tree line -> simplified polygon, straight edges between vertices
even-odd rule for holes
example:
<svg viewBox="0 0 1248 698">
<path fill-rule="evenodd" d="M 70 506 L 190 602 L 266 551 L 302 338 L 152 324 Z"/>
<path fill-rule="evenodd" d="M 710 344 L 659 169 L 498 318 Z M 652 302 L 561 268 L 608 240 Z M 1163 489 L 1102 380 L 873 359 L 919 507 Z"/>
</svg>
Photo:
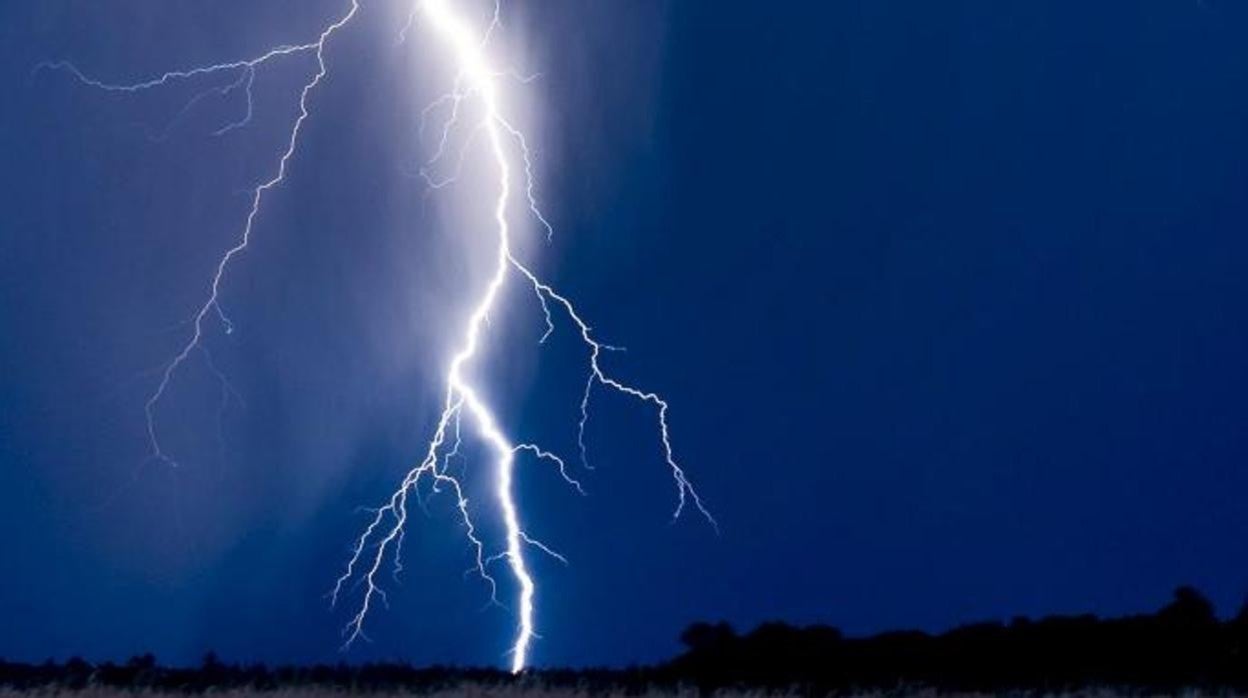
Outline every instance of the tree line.
<svg viewBox="0 0 1248 698">
<path fill-rule="evenodd" d="M 695 623 L 680 636 L 686 650 L 670 661 L 651 666 L 622 669 L 540 669 L 515 677 L 499 670 L 449 667 L 415 667 L 404 664 L 349 664 L 271 667 L 261 664 L 230 664 L 209 653 L 198 667 L 164 667 L 149 653 L 121 663 L 91 663 L 80 658 L 35 664 L 0 661 L 0 685 L 20 689 L 55 687 L 70 689 L 101 687 L 140 690 L 199 692 L 238 688 L 269 690 L 311 687 L 357 692 L 432 690 L 464 683 L 499 684 L 518 682 L 531 685 L 638 692 L 654 687 L 694 686 L 705 691 L 734 687 L 775 689 L 812 694 L 851 688 L 929 687 L 950 690 L 1059 690 L 1097 686 L 1172 689 L 1183 687 L 1248 688 L 1248 604 L 1229 620 L 1219 620 L 1211 603 L 1194 588 L 1180 587 L 1170 602 L 1154 613 L 1107 619 L 1088 614 L 969 624 L 941 633 L 897 631 L 850 639 L 831 626 L 795 626 L 771 621 L 741 635 L 726 623 Z"/>
<path fill-rule="evenodd" d="M 1207 598 L 1189 586 L 1176 589 L 1172 600 L 1155 613 L 1108 619 L 1092 615 L 1052 616 L 1037 620 L 1019 617 L 1007 623 L 989 622 L 966 625 L 938 634 L 915 631 L 889 632 L 862 638 L 847 638 L 834 628 L 823 626 L 796 627 L 781 623 L 767 623 L 741 636 L 726 624 L 694 624 L 681 637 L 689 650 L 666 667 L 670 674 L 707 687 L 738 685 L 759 686 L 885 687 L 915 685 L 961 690 L 1041 689 L 1052 690 L 1092 686 L 1115 686 L 1169 689 L 1184 687 L 1248 688 L 1248 603 L 1231 619 L 1221 622 Z"/>
</svg>

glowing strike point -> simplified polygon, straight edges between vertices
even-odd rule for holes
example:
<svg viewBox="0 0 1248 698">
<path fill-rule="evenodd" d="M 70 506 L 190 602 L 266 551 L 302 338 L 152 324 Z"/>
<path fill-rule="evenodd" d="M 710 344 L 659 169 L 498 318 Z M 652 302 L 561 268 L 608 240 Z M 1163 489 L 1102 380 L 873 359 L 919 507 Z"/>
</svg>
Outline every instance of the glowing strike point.
<svg viewBox="0 0 1248 698">
<path fill-rule="evenodd" d="M 584 437 L 594 386 L 610 389 L 649 404 L 656 410 L 663 455 L 677 488 L 676 518 L 691 503 L 714 527 L 716 523 L 674 456 L 668 425 L 668 404 L 660 395 L 625 384 L 602 370 L 601 353 L 617 349 L 598 341 L 571 301 L 543 281 L 512 253 L 512 225 L 507 216 L 514 176 L 522 176 L 529 214 L 551 235 L 552 229 L 535 200 L 531 153 L 525 136 L 506 117 L 498 80 L 515 73 L 495 68 L 486 51 L 491 35 L 499 25 L 500 7 L 495 0 L 491 20 L 481 33 L 453 9 L 453 0 L 416 0 L 398 36 L 402 42 L 420 17 L 453 58 L 458 70 L 453 90 L 429 107 L 451 104 L 431 166 L 443 159 L 463 101 L 473 99 L 480 105 L 480 120 L 459 148 L 459 160 L 482 133 L 497 174 L 497 190 L 494 206 L 494 269 L 463 325 L 462 340 L 447 369 L 443 407 L 422 459 L 411 469 L 355 541 L 345 568 L 332 587 L 331 598 L 334 605 L 352 581 L 363 588 L 359 607 L 344 630 L 344 648 L 364 636 L 364 623 L 377 600 L 387 600 L 377 578 L 388 558 L 396 575 L 402 570 L 401 549 L 408 516 L 408 498 L 424 483 L 434 492 L 448 491 L 455 496 L 457 509 L 476 558 L 472 571 L 491 587 L 491 600 L 497 603 L 497 584 L 489 568 L 504 560 L 519 591 L 514 605 L 518 627 L 510 650 L 513 673 L 526 667 L 534 631 L 536 585 L 524 555 L 530 546 L 565 563 L 565 557 L 526 533 L 513 489 L 515 458 L 524 453 L 553 464 L 567 483 L 582 493 L 581 483 L 568 474 L 564 459 L 533 444 L 515 442 L 505 433 L 494 410 L 464 371 L 478 354 L 487 317 L 500 311 L 500 290 L 512 274 L 530 286 L 540 304 L 546 325 L 544 340 L 555 330 L 555 309 L 574 326 L 587 352 L 588 373 L 580 405 L 578 441 L 582 463 L 588 467 Z M 68 62 L 40 64 L 37 69 L 65 70 L 88 86 L 112 92 L 136 92 L 219 72 L 237 76 L 233 84 L 199 93 L 183 111 L 207 97 L 244 89 L 247 99 L 247 116 L 216 131 L 216 136 L 247 125 L 252 117 L 252 88 L 256 70 L 268 62 L 293 54 L 310 53 L 316 58 L 316 72 L 304 83 L 299 100 L 299 111 L 273 175 L 252 190 L 252 202 L 239 241 L 223 254 L 212 277 L 208 296 L 193 317 L 193 334 L 163 370 L 160 382 L 145 404 L 151 458 L 176 465 L 160 444 L 155 413 L 178 369 L 197 352 L 228 390 L 224 377 L 216 370 L 203 340 L 210 319 L 215 318 L 227 334 L 235 329 L 220 306 L 220 289 L 229 264 L 247 249 L 265 194 L 282 183 L 297 148 L 302 127 L 309 116 L 309 95 L 328 73 L 324 50 L 330 38 L 354 19 L 361 7 L 353 0 L 341 18 L 326 26 L 314 43 L 274 47 L 256 58 L 170 72 L 140 83 L 112 84 L 89 77 Z M 459 453 L 462 420 L 466 415 L 493 457 L 493 497 L 505 531 L 502 551 L 487 555 L 459 480 L 448 472 L 448 460 Z M 454 182 L 454 178 L 437 181 L 425 175 L 432 189 Z"/>
</svg>

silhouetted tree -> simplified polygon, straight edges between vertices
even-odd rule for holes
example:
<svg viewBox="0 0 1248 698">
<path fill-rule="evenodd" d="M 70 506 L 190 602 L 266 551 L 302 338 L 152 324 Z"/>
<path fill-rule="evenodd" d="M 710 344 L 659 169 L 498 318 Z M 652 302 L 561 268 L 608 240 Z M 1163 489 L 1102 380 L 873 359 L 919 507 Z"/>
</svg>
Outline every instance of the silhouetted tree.
<svg viewBox="0 0 1248 698">
<path fill-rule="evenodd" d="M 680 636 L 681 642 L 693 652 L 718 651 L 731 645 L 736 639 L 736 633 L 728 623 L 720 622 L 716 624 L 702 623 L 695 623 L 689 626 Z"/>
<path fill-rule="evenodd" d="M 1190 628 L 1207 628 L 1217 623 L 1216 613 L 1213 605 L 1202 593 L 1190 586 L 1181 586 L 1174 591 L 1172 602 L 1163 608 L 1158 614 L 1158 619 L 1162 622 L 1176 626 Z"/>
</svg>

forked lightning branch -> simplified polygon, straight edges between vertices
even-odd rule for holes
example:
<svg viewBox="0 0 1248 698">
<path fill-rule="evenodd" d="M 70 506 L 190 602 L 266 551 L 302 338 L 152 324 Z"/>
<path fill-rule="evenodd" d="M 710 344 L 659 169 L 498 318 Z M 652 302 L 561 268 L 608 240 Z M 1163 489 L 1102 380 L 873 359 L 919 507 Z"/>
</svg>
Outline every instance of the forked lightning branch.
<svg viewBox="0 0 1248 698">
<path fill-rule="evenodd" d="M 603 368 L 601 358 L 614 348 L 599 341 L 573 303 L 534 273 L 513 249 L 513 231 L 522 225 L 539 225 L 551 232 L 534 196 L 533 163 L 527 138 L 509 117 L 504 82 L 513 73 L 491 55 L 491 39 L 501 28 L 498 2 L 481 7 L 463 0 L 416 0 L 396 34 L 406 41 L 418 35 L 451 58 L 457 73 L 446 76 L 453 87 L 425 112 L 442 114 L 441 137 L 429 163 L 435 164 L 444 157 L 463 158 L 468 149 L 483 148 L 496 177 L 488 189 L 473 194 L 492 214 L 492 229 L 454 231 L 465 236 L 489 236 L 492 274 L 476 292 L 467 315 L 444 326 L 449 336 L 458 338 L 458 348 L 446 369 L 441 411 L 426 448 L 391 495 L 382 502 L 352 546 L 346 565 L 332 587 L 331 601 L 358 604 L 344 630 L 344 648 L 364 637 L 369 615 L 386 596 L 382 586 L 383 571 L 402 571 L 401 547 L 408 520 L 410 499 L 423 487 L 452 496 L 474 557 L 474 573 L 484 580 L 496 602 L 498 569 L 510 574 L 517 593 L 507 606 L 517 619 L 510 655 L 511 671 L 520 672 L 528 663 L 540 590 L 528 564 L 528 553 L 546 554 L 567 562 L 554 548 L 526 533 L 524 512 L 515 496 L 515 462 L 521 456 L 549 461 L 572 488 L 582 490 L 563 457 L 534 444 L 515 439 L 468 371 L 481 352 L 486 318 L 508 312 L 502 291 L 509 278 L 521 281 L 539 300 L 546 331 L 543 341 L 560 323 L 568 325 L 583 343 L 586 371 L 577 427 L 581 461 L 585 460 L 585 431 L 595 390 L 609 390 L 629 396 L 654 411 L 661 450 L 677 491 L 676 517 L 691 505 L 714 526 L 714 520 L 674 455 L 669 427 L 667 401 L 659 394 L 619 381 Z M 215 372 L 205 341 L 207 334 L 234 330 L 219 300 L 232 263 L 245 252 L 260 226 L 266 194 L 283 183 L 289 169 L 297 163 L 301 132 L 311 115 L 316 91 L 329 73 L 332 41 L 364 11 L 359 0 L 351 0 L 343 14 L 328 24 L 309 43 L 276 46 L 250 58 L 176 70 L 134 82 L 106 81 L 67 61 L 43 63 L 38 69 L 63 71 L 87 86 L 105 91 L 134 93 L 214 75 L 228 75 L 233 81 L 198 93 L 187 105 L 188 110 L 203 99 L 239 96 L 245 109 L 241 118 L 220 128 L 217 135 L 248 126 L 253 116 L 253 89 L 257 71 L 291 56 L 311 54 L 316 68 L 299 90 L 298 111 L 282 150 L 275 157 L 270 176 L 251 190 L 251 204 L 234 245 L 224 251 L 208 283 L 203 303 L 194 311 L 187 340 L 165 365 L 144 406 L 151 458 L 175 467 L 177 463 L 160 438 L 161 407 L 169 397 L 168 389 L 188 361 L 202 360 Z M 462 438 L 476 438 L 490 455 L 492 510 L 503 524 L 504 539 L 495 542 L 481 536 L 460 480 L 448 470 L 448 457 L 458 453 Z M 515 196 L 524 196 L 531 220 L 515 221 L 509 218 Z M 429 181 L 436 189 L 452 180 Z M 454 133 L 469 134 L 454 143 Z"/>
</svg>

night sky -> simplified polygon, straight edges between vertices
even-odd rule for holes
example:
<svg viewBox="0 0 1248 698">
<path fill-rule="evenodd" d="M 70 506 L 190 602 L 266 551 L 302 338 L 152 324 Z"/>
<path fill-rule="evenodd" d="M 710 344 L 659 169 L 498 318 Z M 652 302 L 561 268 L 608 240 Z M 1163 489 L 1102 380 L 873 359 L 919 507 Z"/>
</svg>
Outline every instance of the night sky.
<svg viewBox="0 0 1248 698">
<path fill-rule="evenodd" d="M 616 374 L 669 398 L 675 449 L 722 526 L 719 535 L 694 515 L 670 522 L 677 494 L 661 460 L 652 409 L 598 392 L 589 426 L 588 498 L 569 491 L 547 464 L 521 462 L 519 494 L 530 531 L 569 557 L 570 566 L 531 554 L 539 581 L 537 665 L 625 664 L 673 655 L 681 628 L 695 620 L 826 622 L 853 633 L 1062 612 L 1127 613 L 1155 609 L 1179 583 L 1199 586 L 1229 615 L 1248 589 L 1248 12 L 1237 0 L 1089 2 L 850 0 L 819 2 L 507 0 L 503 43 L 538 80 L 519 90 L 538 151 L 539 194 L 557 233 L 549 246 L 533 235 L 522 253 L 577 302 L 603 339 L 629 349 L 608 359 Z M 237 393 L 227 401 L 201 360 L 189 363 L 157 415 L 178 469 L 148 462 L 142 407 L 162 365 L 182 346 L 219 254 L 234 242 L 249 203 L 246 190 L 270 174 L 311 61 L 296 56 L 259 73 L 254 123 L 220 138 L 211 133 L 246 108 L 236 93 L 177 116 L 189 98 L 223 78 L 132 96 L 105 95 L 34 65 L 66 57 L 98 77 L 124 81 L 309 40 L 345 1 L 44 0 L 0 5 L 0 541 L 0 657 L 117 659 L 148 650 L 168 662 L 194 662 L 210 648 L 228 660 L 504 663 L 514 616 L 487 604 L 447 498 L 434 498 L 408 531 L 405 573 L 367 629 L 374 642 L 337 652 L 351 605 L 331 610 L 326 597 L 361 526 L 421 452 L 437 413 L 442 365 L 485 249 L 464 242 L 489 230 L 448 230 L 439 212 L 472 189 L 430 195 L 412 173 L 429 151 L 416 128 L 420 108 L 448 86 L 419 29 L 400 47 L 401 2 L 376 0 L 326 49 L 330 67 L 287 182 L 265 203 L 252 249 L 229 271 L 223 301 L 238 330 L 211 329 L 207 344 Z M 583 357 L 566 324 L 541 347 L 542 317 L 531 296 L 512 285 L 479 367 L 513 431 L 573 457 Z M 486 485 L 480 459 L 466 465 L 480 498 Z"/>
</svg>

